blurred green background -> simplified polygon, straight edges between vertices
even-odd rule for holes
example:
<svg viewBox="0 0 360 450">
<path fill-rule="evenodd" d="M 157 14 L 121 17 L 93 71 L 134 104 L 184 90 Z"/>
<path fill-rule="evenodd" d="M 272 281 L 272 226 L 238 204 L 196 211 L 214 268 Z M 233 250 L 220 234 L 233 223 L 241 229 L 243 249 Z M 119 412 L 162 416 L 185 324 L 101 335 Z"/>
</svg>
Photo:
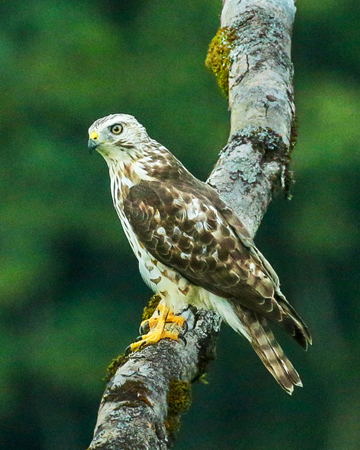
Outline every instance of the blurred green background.
<svg viewBox="0 0 360 450">
<path fill-rule="evenodd" d="M 96 118 L 116 112 L 133 113 L 147 128 L 151 136 L 170 148 L 199 178 L 206 179 L 228 137 L 229 117 L 226 101 L 204 63 L 208 45 L 219 25 L 220 1 L 171 2 L 164 0 L 82 0 L 76 1 L 32 0 L 0 3 L 1 152 L 0 181 L 0 447 L 6 449 L 69 450 L 86 449 L 91 439 L 107 366 L 136 336 L 141 313 L 150 293 L 140 279 L 137 266 L 112 205 L 106 164 L 99 155 L 90 156 L 87 151 L 87 129 Z M 254 449 L 259 450 L 358 450 L 360 438 L 360 388 L 359 215 L 360 167 L 359 138 L 360 12 L 357 1 L 302 0 L 298 5 L 293 41 L 299 134 L 292 165 L 296 179 L 291 203 L 279 198 L 271 205 L 255 240 L 277 270 L 285 293 L 312 329 L 314 345 L 306 354 L 280 331 L 280 341 L 302 377 L 304 385 L 291 398 L 278 387 L 247 343 L 223 325 L 217 359 L 209 366 L 208 385 L 195 384 L 193 409 L 184 417 L 176 450 Z"/>
</svg>

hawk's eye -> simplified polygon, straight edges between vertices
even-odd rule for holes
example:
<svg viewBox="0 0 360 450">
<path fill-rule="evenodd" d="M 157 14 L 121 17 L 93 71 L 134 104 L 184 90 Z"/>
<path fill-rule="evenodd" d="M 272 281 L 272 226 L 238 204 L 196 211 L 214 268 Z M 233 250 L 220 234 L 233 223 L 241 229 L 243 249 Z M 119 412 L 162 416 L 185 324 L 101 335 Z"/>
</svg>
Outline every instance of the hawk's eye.
<svg viewBox="0 0 360 450">
<path fill-rule="evenodd" d="M 123 128 L 121 124 L 116 124 L 112 126 L 111 126 L 110 130 L 112 134 L 119 135 L 123 130 Z"/>
</svg>

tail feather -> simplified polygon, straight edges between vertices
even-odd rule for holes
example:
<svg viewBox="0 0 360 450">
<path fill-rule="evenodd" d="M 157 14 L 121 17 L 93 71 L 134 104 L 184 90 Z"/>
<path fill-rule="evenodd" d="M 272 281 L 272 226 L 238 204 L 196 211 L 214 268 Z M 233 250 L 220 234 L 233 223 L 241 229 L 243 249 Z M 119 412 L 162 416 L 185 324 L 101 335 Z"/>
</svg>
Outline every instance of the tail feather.
<svg viewBox="0 0 360 450">
<path fill-rule="evenodd" d="M 295 310 L 281 293 L 278 291 L 275 297 L 279 307 L 282 311 L 282 317 L 281 321 L 277 322 L 280 326 L 282 326 L 306 351 L 308 344 L 312 345 L 312 339 L 309 331 L 307 327 L 303 321 Z"/>
<path fill-rule="evenodd" d="M 266 318 L 244 307 L 236 307 L 236 313 L 246 331 L 246 336 L 257 354 L 265 366 L 273 376 L 278 383 L 285 391 L 291 395 L 295 386 L 302 386 L 300 376 L 284 353 L 282 349 L 276 340 L 267 322 Z"/>
<path fill-rule="evenodd" d="M 263 271 L 267 274 L 272 283 L 274 290 L 272 297 L 264 298 L 264 293 L 261 292 L 258 286 L 255 290 L 263 297 L 261 301 L 251 301 L 244 305 L 249 308 L 258 312 L 274 323 L 285 329 L 306 351 L 308 344 L 312 344 L 312 339 L 309 330 L 301 318 L 282 293 L 280 289 L 279 279 L 276 273 L 267 260 L 255 246 L 250 244 L 250 250 L 253 255 L 263 267 Z M 260 278 L 254 283 L 252 287 L 256 288 L 256 283 L 263 287 Z"/>
<path fill-rule="evenodd" d="M 290 361 L 286 356 L 282 348 L 276 340 L 270 328 L 266 319 L 262 316 L 258 316 L 259 323 L 260 323 L 263 329 L 269 344 L 272 348 L 273 351 L 276 356 L 278 361 L 281 365 L 281 367 L 286 374 L 290 378 L 294 385 L 302 387 L 303 386 L 300 377 L 298 373 Z"/>
</svg>

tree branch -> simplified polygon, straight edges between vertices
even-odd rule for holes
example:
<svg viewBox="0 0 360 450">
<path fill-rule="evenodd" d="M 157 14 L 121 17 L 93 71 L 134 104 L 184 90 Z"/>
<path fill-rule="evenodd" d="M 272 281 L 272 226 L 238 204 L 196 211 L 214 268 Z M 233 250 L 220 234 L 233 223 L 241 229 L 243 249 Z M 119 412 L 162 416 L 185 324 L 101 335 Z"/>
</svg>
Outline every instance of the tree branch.
<svg viewBox="0 0 360 450">
<path fill-rule="evenodd" d="M 245 1 L 227 0 L 224 5 L 221 17 L 221 29 L 226 40 L 229 33 L 232 38 L 229 47 L 230 56 L 229 81 L 229 106 L 231 110 L 231 129 L 228 144 L 221 152 L 219 159 L 208 181 L 234 210 L 254 236 L 271 200 L 274 191 L 280 187 L 286 187 L 290 181 L 288 169 L 292 139 L 292 127 L 295 117 L 294 97 L 292 80 L 293 76 L 293 67 L 291 61 L 291 34 L 295 11 L 294 1 L 290 0 L 249 0 Z"/>
<path fill-rule="evenodd" d="M 219 159 L 208 181 L 237 213 L 252 235 L 254 235 L 271 200 L 274 191 L 289 184 L 289 165 L 292 142 L 291 135 L 295 112 L 292 81 L 293 70 L 290 57 L 292 25 L 296 11 L 293 0 L 223 0 L 221 27 L 211 46 L 207 61 L 214 71 L 221 85 L 228 87 L 231 115 L 231 131 L 228 143 L 221 152 Z M 107 386 L 101 402 L 93 439 L 89 449 L 164 450 L 170 448 L 179 420 L 179 416 L 189 404 L 189 384 L 204 373 L 207 362 L 214 357 L 216 339 L 220 326 L 220 318 L 214 313 L 190 308 L 183 313 L 188 325 L 188 330 L 185 335 L 186 342 L 165 340 L 121 359 L 121 363 Z"/>
<path fill-rule="evenodd" d="M 187 318 L 188 328 L 186 335 L 186 343 L 163 340 L 156 345 L 147 347 L 140 352 L 132 353 L 126 362 L 116 372 L 106 387 L 101 403 L 93 441 L 90 446 L 91 449 L 135 449 L 139 450 L 152 449 L 169 449 L 178 425 L 178 416 L 189 404 L 189 383 L 197 377 L 201 371 L 201 366 L 214 357 L 216 336 L 220 327 L 220 320 L 215 313 L 204 311 L 193 311 L 189 309 L 183 315 Z M 167 405 L 170 397 L 172 405 Z M 180 379 L 180 383 L 173 382 Z"/>
</svg>

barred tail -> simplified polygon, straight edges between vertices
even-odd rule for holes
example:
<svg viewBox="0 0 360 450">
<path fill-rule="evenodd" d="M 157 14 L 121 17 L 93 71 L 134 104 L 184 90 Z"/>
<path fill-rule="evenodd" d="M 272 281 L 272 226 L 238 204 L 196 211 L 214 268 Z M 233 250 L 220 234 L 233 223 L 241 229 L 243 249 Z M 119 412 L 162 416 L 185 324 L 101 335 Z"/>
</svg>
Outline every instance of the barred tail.
<svg viewBox="0 0 360 450">
<path fill-rule="evenodd" d="M 294 389 L 294 385 L 302 387 L 302 383 L 299 375 L 289 360 L 276 340 L 269 326 L 266 318 L 246 308 L 237 306 L 236 309 L 236 314 L 243 325 L 237 330 L 244 334 L 265 366 L 273 376 L 278 383 L 285 391 L 291 395 Z"/>
</svg>

